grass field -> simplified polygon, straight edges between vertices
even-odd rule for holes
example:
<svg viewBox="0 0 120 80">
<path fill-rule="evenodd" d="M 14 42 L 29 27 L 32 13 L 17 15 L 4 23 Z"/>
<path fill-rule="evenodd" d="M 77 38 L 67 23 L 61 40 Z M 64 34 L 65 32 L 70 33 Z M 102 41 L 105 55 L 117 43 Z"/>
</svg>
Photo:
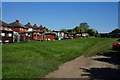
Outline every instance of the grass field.
<svg viewBox="0 0 120 80">
<path fill-rule="evenodd" d="M 3 54 L 2 52 L 3 60 L 3 78 L 39 78 L 43 77 L 50 72 L 51 72 L 57 69 L 59 65 L 65 62 L 73 59 L 77 57 L 82 55 L 87 56 L 92 56 L 98 53 L 106 52 L 110 50 L 108 49 L 112 49 L 111 48 L 112 43 L 116 41 L 118 39 L 106 38 L 81 38 L 79 39 L 64 40 L 58 41 L 50 41 L 38 42 L 34 41 L 28 42 L 23 42 L 11 44 L 6 44 L 2 46 Z"/>
</svg>

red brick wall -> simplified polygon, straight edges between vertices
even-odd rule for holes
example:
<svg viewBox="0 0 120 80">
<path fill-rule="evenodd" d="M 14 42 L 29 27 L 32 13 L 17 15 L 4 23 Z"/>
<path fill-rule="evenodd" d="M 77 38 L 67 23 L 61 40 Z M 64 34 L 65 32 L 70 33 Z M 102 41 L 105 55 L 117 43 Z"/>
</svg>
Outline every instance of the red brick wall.
<svg viewBox="0 0 120 80">
<path fill-rule="evenodd" d="M 38 39 L 37 34 L 32 33 L 32 38 L 33 40 L 37 40 Z"/>
<path fill-rule="evenodd" d="M 44 40 L 44 34 L 41 34 L 40 36 L 40 40 Z"/>
<path fill-rule="evenodd" d="M 47 34 L 46 37 L 47 41 L 49 38 L 51 40 L 55 40 L 55 35 Z"/>
<path fill-rule="evenodd" d="M 20 29 L 21 28 L 12 28 L 13 31 L 17 32 L 21 32 Z"/>
</svg>

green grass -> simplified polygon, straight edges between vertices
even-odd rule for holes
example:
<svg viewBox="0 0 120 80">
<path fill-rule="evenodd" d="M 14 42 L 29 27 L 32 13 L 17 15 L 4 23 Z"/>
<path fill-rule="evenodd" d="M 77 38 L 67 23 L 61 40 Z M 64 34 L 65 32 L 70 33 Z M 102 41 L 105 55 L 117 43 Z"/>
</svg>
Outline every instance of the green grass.
<svg viewBox="0 0 120 80">
<path fill-rule="evenodd" d="M 23 42 L 11 44 L 6 44 L 2 46 L 3 54 L 2 52 L 3 60 L 3 78 L 39 78 L 43 77 L 47 74 L 57 69 L 59 65 L 65 62 L 73 59 L 77 57 L 82 55 L 85 56 L 92 56 L 98 53 L 108 51 L 111 47 L 112 43 L 116 41 L 118 39 L 106 38 L 82 38 L 80 39 L 63 40 L 59 41 L 50 41 L 38 42 L 34 41 L 28 42 Z"/>
</svg>

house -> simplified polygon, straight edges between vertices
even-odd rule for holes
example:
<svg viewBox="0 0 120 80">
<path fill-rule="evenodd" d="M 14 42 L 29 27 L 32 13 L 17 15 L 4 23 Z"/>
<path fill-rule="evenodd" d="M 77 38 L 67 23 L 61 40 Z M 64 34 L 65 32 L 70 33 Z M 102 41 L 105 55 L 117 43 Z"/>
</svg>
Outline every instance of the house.
<svg viewBox="0 0 120 80">
<path fill-rule="evenodd" d="M 75 33 L 71 33 L 67 32 L 65 33 L 64 34 L 64 39 L 71 39 L 75 38 Z"/>
<path fill-rule="evenodd" d="M 85 32 L 82 32 L 81 35 L 83 37 L 89 37 L 89 34 Z"/>
<path fill-rule="evenodd" d="M 40 31 L 40 30 L 36 24 L 34 24 L 33 27 L 34 27 L 34 31 Z"/>
<path fill-rule="evenodd" d="M 56 37 L 56 33 L 52 32 L 45 32 L 45 40 L 55 40 L 56 39 L 55 35 Z"/>
<path fill-rule="evenodd" d="M 44 40 L 44 31 L 45 27 L 44 29 L 41 24 L 39 27 L 35 24 L 33 26 L 29 23 L 24 26 L 28 27 L 28 34 L 31 36 L 29 40 Z"/>
<path fill-rule="evenodd" d="M 81 33 L 76 33 L 75 36 L 75 38 L 79 38 L 83 36 L 82 35 Z"/>
<path fill-rule="evenodd" d="M 13 32 L 11 28 L 11 26 L 4 22 L 0 20 L 0 27 L 1 25 L 0 32 L 0 43 L 13 43 Z"/>
<path fill-rule="evenodd" d="M 18 32 L 18 33 L 20 36 L 20 41 L 27 41 L 26 36 L 25 34 L 20 34 L 23 33 L 27 33 L 28 29 L 29 28 L 25 26 L 20 23 L 19 20 L 16 20 L 16 21 L 9 24 L 11 27 L 13 31 Z"/>
<path fill-rule="evenodd" d="M 37 38 L 34 38 L 38 35 L 34 34 L 35 30 L 35 26 L 34 28 L 30 23 L 29 21 L 25 26 L 29 29 L 28 30 L 27 32 L 23 32 L 19 33 L 22 35 L 26 35 L 25 40 L 28 41 L 36 39 L 37 41 Z"/>
<path fill-rule="evenodd" d="M 11 26 L 3 21 L 0 20 L 1 30 L 12 31 L 12 30 Z"/>
<path fill-rule="evenodd" d="M 39 27 L 39 28 L 41 32 L 44 32 L 46 28 L 44 25 L 44 28 L 41 24 Z"/>
<path fill-rule="evenodd" d="M 42 25 L 41 25 L 38 27 L 35 23 L 33 26 L 29 23 L 28 23 L 25 25 L 28 29 L 28 34 L 31 35 L 30 39 L 29 39 L 30 41 L 32 37 L 32 40 L 45 40 L 45 36 L 44 31 L 46 28 L 47 27 L 42 27 Z"/>
<path fill-rule="evenodd" d="M 40 37 L 44 34 L 39 31 L 33 31 L 32 34 L 32 39 L 35 40 L 43 40 L 43 37 Z"/>
<path fill-rule="evenodd" d="M 34 30 L 32 34 L 33 35 L 32 39 L 35 40 L 40 40 L 40 36 L 41 34 L 40 29 L 35 23 L 33 26 Z"/>
<path fill-rule="evenodd" d="M 30 32 L 28 31 L 34 31 L 35 28 L 29 23 L 31 22 L 28 22 L 25 26 L 29 29 L 26 31 Z"/>
<path fill-rule="evenodd" d="M 64 38 L 64 32 L 56 31 L 51 31 L 53 32 L 57 35 L 55 36 L 56 40 L 63 40 Z"/>
<path fill-rule="evenodd" d="M 9 24 L 12 28 L 12 30 L 19 33 L 20 32 L 24 32 L 28 31 L 28 28 L 20 23 L 19 24 L 19 20 L 16 20 L 16 21 Z"/>
</svg>

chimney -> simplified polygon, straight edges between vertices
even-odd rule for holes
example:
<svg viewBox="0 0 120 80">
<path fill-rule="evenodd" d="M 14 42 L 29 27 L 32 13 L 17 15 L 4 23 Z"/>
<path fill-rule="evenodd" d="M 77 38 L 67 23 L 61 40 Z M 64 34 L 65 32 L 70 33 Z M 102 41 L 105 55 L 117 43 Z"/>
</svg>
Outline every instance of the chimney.
<svg viewBox="0 0 120 80">
<path fill-rule="evenodd" d="M 36 24 L 33 25 L 36 26 Z"/>
<path fill-rule="evenodd" d="M 30 24 L 30 22 L 27 23 Z"/>
<path fill-rule="evenodd" d="M 42 27 L 42 25 L 39 26 Z"/>
<path fill-rule="evenodd" d="M 19 20 L 17 20 L 15 21 L 19 23 Z"/>
</svg>

